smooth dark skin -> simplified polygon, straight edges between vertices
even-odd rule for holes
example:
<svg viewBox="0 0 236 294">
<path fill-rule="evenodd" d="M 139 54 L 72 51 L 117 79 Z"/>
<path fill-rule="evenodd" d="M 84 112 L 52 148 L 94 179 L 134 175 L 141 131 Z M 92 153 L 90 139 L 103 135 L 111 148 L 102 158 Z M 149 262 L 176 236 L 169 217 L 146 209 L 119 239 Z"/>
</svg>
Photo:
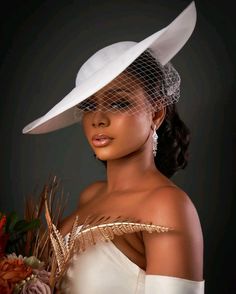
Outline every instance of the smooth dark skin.
<svg viewBox="0 0 236 294">
<path fill-rule="evenodd" d="M 144 110 L 132 116 L 118 113 L 106 112 L 99 110 L 85 113 L 82 121 L 84 132 L 94 152 L 99 159 L 107 161 L 107 181 L 99 181 L 86 188 L 80 195 L 78 207 L 75 212 L 64 220 L 61 229 L 63 236 L 70 231 L 75 215 L 79 215 L 82 224 L 88 215 L 96 215 L 133 217 L 144 222 L 148 222 L 173 228 L 173 232 L 159 234 L 155 233 L 150 234 L 146 232 L 129 234 L 117 237 L 113 241 L 119 250 L 148 274 L 172 276 L 198 281 L 203 281 L 203 239 L 201 227 L 196 209 L 187 194 L 170 180 L 158 171 L 155 165 L 152 150 L 152 135 L 154 125 L 160 126 L 165 116 L 165 107 L 163 109 L 153 114 Z M 106 87 L 114 89 L 117 87 L 117 81 L 125 78 L 125 82 L 137 83 L 132 95 L 136 99 L 146 99 L 145 94 L 138 81 L 123 73 Z M 94 134 L 105 134 L 113 138 L 112 143 L 105 147 L 94 147 L 91 139 Z M 104 97 L 104 90 L 95 94 L 97 101 L 101 102 Z"/>
</svg>

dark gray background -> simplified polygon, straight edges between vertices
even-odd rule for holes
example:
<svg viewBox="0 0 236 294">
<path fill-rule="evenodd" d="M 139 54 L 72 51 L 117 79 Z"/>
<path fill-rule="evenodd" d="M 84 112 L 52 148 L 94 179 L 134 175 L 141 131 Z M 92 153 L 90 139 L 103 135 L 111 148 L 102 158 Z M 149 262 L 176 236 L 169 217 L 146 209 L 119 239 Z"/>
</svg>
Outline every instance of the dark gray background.
<svg viewBox="0 0 236 294">
<path fill-rule="evenodd" d="M 191 1 L 171 0 L 139 0 L 102 0 L 92 1 L 10 1 L 1 12 L 1 65 L 0 70 L 1 92 L 0 100 L 1 118 L 0 122 L 1 140 L 1 190 L 0 209 L 6 211 L 16 210 L 21 214 L 23 210 L 23 198 L 38 188 L 39 190 L 51 174 L 57 175 L 62 181 L 65 192 L 69 192 L 69 202 L 65 215 L 72 211 L 82 189 L 95 180 L 105 178 L 105 170 L 101 163 L 96 161 L 82 133 L 80 124 L 45 135 L 22 135 L 21 130 L 27 124 L 45 113 L 68 93 L 73 88 L 77 71 L 84 61 L 97 50 L 114 42 L 129 40 L 139 41 L 167 25 L 188 5 Z M 235 76 L 236 48 L 234 27 L 236 23 L 232 3 L 225 1 L 219 4 L 214 1 L 196 1 L 198 13 L 197 26 L 190 40 L 172 61 L 182 77 L 182 96 L 178 106 L 180 114 L 192 132 L 191 157 L 188 167 L 174 176 L 173 180 L 188 193 L 198 210 L 202 225 L 205 241 L 205 258 L 204 277 L 206 281 L 206 293 L 235 293 L 235 231 L 233 213 L 235 202 L 235 93 Z M 232 262 L 233 268 L 228 269 Z"/>
</svg>

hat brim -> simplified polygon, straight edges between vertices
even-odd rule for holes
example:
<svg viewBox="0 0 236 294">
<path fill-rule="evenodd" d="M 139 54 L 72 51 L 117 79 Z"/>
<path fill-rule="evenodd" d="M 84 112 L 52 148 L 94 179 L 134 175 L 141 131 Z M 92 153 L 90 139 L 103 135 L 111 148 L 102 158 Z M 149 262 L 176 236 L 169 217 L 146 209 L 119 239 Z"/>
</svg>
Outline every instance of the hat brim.
<svg viewBox="0 0 236 294">
<path fill-rule="evenodd" d="M 172 23 L 138 43 L 134 43 L 132 47 L 128 49 L 115 59 L 109 62 L 103 67 L 97 71 L 85 81 L 76 87 L 48 112 L 43 116 L 30 123 L 22 130 L 23 134 L 38 134 L 47 133 L 62 128 L 66 127 L 80 120 L 74 116 L 75 106 L 101 89 L 114 79 L 121 73 L 136 59 L 147 49 L 151 49 L 152 53 L 157 59 L 163 65 L 171 60 L 185 44 L 193 32 L 196 22 L 196 9 L 194 1 L 171 22 Z"/>
</svg>

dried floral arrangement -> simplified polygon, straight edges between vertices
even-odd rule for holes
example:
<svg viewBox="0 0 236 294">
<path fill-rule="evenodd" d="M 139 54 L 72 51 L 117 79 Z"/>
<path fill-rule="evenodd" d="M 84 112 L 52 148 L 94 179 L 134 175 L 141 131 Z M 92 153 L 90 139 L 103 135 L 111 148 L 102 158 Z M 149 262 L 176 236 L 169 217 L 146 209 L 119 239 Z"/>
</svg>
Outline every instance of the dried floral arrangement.
<svg viewBox="0 0 236 294">
<path fill-rule="evenodd" d="M 56 176 L 50 178 L 39 194 L 39 196 L 31 195 L 25 199 L 24 219 L 20 219 L 15 212 L 8 214 L 0 213 L 0 294 L 23 293 L 44 293 L 49 294 L 54 292 L 54 288 L 56 267 L 55 257 L 48 233 L 47 224 L 45 220 L 45 205 L 46 201 L 48 211 L 52 217 L 54 223 L 58 226 L 62 219 L 67 200 L 65 196 L 59 180 Z"/>
</svg>

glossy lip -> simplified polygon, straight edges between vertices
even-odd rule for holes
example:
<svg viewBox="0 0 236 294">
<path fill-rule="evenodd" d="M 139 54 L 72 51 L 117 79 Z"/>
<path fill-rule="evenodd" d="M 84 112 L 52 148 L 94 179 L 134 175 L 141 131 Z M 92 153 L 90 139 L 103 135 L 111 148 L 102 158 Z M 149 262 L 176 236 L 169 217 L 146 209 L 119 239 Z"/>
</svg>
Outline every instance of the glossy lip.
<svg viewBox="0 0 236 294">
<path fill-rule="evenodd" d="M 104 134 L 96 134 L 92 136 L 92 142 L 95 147 L 104 147 L 110 144 L 110 142 L 114 139 Z"/>
<path fill-rule="evenodd" d="M 101 134 L 96 134 L 92 136 L 92 140 L 108 139 L 112 139 L 114 138 L 107 136 L 109 135 Z"/>
</svg>

